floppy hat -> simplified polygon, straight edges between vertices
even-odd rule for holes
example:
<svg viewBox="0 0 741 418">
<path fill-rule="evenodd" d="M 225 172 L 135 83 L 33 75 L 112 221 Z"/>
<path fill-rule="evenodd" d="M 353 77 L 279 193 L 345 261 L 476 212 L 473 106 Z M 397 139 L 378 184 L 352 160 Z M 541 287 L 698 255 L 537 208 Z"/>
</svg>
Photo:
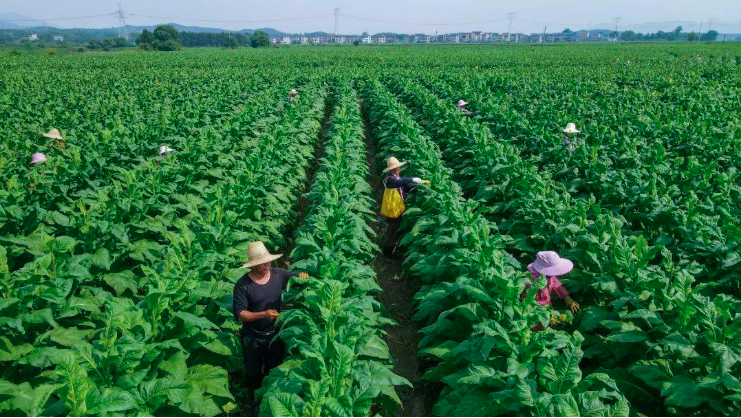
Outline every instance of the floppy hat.
<svg viewBox="0 0 741 418">
<path fill-rule="evenodd" d="M 46 133 L 42 134 L 42 136 L 53 139 L 59 139 L 59 140 L 63 139 L 58 129 L 54 128 L 52 128 Z"/>
<path fill-rule="evenodd" d="M 458 101 L 458 106 L 463 106 L 468 104 L 469 103 L 465 101 L 461 99 L 461 100 Z"/>
<path fill-rule="evenodd" d="M 581 130 L 577 130 L 574 123 L 568 123 L 566 127 L 563 131 L 565 133 L 579 133 L 580 131 Z"/>
<path fill-rule="evenodd" d="M 42 153 L 38 152 L 32 155 L 32 159 L 30 163 L 31 164 L 43 163 L 43 162 L 47 161 L 47 160 L 46 156 Z"/>
<path fill-rule="evenodd" d="M 249 268 L 254 266 L 272 261 L 282 257 L 283 254 L 270 254 L 263 242 L 257 241 L 249 244 L 248 251 L 248 259 L 247 263 L 243 264 L 240 268 Z"/>
<path fill-rule="evenodd" d="M 291 89 L 290 92 L 290 94 L 298 94 L 298 91 L 295 89 Z"/>
<path fill-rule="evenodd" d="M 164 145 L 159 147 L 159 153 L 160 155 L 164 155 L 165 153 L 174 152 L 175 150 L 167 146 Z"/>
<path fill-rule="evenodd" d="M 536 254 L 536 259 L 532 266 L 537 272 L 547 276 L 559 276 L 567 273 L 573 269 L 573 262 L 567 259 L 561 258 L 555 251 L 541 251 Z"/>
<path fill-rule="evenodd" d="M 407 164 L 407 162 L 400 162 L 397 158 L 393 157 L 389 157 L 386 161 L 387 165 L 387 168 L 383 170 L 383 172 L 387 172 L 389 171 Z"/>
</svg>

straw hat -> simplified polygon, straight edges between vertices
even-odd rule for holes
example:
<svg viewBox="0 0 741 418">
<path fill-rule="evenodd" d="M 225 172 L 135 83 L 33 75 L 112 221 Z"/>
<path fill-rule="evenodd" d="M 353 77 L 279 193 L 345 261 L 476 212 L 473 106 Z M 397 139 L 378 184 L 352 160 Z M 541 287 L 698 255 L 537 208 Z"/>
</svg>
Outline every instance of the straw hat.
<svg viewBox="0 0 741 418">
<path fill-rule="evenodd" d="M 46 133 L 42 134 L 42 136 L 52 139 L 56 139 L 60 140 L 63 139 L 58 129 L 54 128 L 52 128 Z"/>
<path fill-rule="evenodd" d="M 159 147 L 159 154 L 162 155 L 166 154 L 167 153 L 174 152 L 175 150 L 167 146 L 164 145 Z"/>
<path fill-rule="evenodd" d="M 32 154 L 32 159 L 30 163 L 31 164 L 36 164 L 45 162 L 47 159 L 45 155 L 42 153 L 39 152 Z"/>
<path fill-rule="evenodd" d="M 407 162 L 401 162 L 396 158 L 392 156 L 392 157 L 387 158 L 386 162 L 387 164 L 387 168 L 383 170 L 384 173 L 394 169 L 397 168 L 401 167 L 407 164 Z"/>
<path fill-rule="evenodd" d="M 573 262 L 567 259 L 560 257 L 555 251 L 541 251 L 536 254 L 536 261 L 531 264 L 534 270 L 541 274 L 548 276 L 559 276 L 567 273 L 573 269 Z"/>
<path fill-rule="evenodd" d="M 294 95 L 299 93 L 298 92 L 296 89 L 291 89 L 290 92 L 290 94 Z"/>
<path fill-rule="evenodd" d="M 458 101 L 458 106 L 464 106 L 468 104 L 469 103 L 465 101 L 461 99 L 461 100 Z"/>
<path fill-rule="evenodd" d="M 270 254 L 263 242 L 258 241 L 250 243 L 248 249 L 248 261 L 240 268 L 248 268 L 252 267 L 275 260 L 281 257 L 284 254 Z"/>
<path fill-rule="evenodd" d="M 574 123 L 568 123 L 566 127 L 563 131 L 565 133 L 579 133 L 580 131 L 581 130 L 577 130 Z"/>
</svg>

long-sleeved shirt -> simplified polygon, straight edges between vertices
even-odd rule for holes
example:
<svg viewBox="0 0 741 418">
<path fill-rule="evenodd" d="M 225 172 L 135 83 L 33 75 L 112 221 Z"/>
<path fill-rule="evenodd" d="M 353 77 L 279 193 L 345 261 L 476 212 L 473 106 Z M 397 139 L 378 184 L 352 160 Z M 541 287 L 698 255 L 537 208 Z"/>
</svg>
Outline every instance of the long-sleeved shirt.
<svg viewBox="0 0 741 418">
<path fill-rule="evenodd" d="M 236 320 L 238 320 L 241 311 L 260 312 L 272 309 L 280 312 L 282 301 L 282 293 L 286 289 L 289 279 L 299 274 L 280 268 L 270 268 L 270 280 L 264 284 L 259 284 L 255 282 L 246 274 L 238 280 L 235 286 L 233 296 L 233 313 Z M 267 319 L 261 319 L 256 321 L 248 322 L 243 323 L 242 330 L 264 335 L 273 333 L 275 330 L 274 322 Z"/>
<path fill-rule="evenodd" d="M 537 292 L 535 301 L 540 305 L 549 305 L 551 302 L 551 295 L 554 291 L 559 299 L 564 299 L 570 295 L 557 277 L 553 276 L 551 277 L 546 277 L 546 286 Z M 531 273 L 533 282 L 537 280 L 542 275 L 534 269 L 533 264 L 527 266 L 528 271 Z M 523 293 L 523 298 L 527 290 L 529 287 Z"/>
<path fill-rule="evenodd" d="M 402 177 L 389 174 L 384 181 L 384 186 L 387 188 L 394 188 L 399 189 L 400 194 L 403 200 L 406 194 L 410 192 L 415 185 L 411 177 Z"/>
</svg>

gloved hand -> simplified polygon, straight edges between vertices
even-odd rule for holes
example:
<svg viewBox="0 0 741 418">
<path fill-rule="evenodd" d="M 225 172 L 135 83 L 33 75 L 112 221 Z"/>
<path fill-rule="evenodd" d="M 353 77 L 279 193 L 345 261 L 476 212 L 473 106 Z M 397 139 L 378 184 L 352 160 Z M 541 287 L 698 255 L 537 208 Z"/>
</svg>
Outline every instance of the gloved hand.
<svg viewBox="0 0 741 418">
<path fill-rule="evenodd" d="M 422 180 L 422 184 L 428 185 L 431 184 L 431 181 L 427 180 Z"/>
<path fill-rule="evenodd" d="M 298 275 L 298 279 L 303 280 L 308 279 L 309 276 L 308 273 L 302 272 L 301 271 Z"/>
<path fill-rule="evenodd" d="M 412 177 L 412 181 L 416 184 L 422 184 L 422 179 L 415 177 L 413 179 Z"/>
<path fill-rule="evenodd" d="M 567 306 L 571 311 L 573 313 L 575 313 L 580 310 L 580 305 L 570 297 L 566 297 L 565 302 Z"/>
</svg>

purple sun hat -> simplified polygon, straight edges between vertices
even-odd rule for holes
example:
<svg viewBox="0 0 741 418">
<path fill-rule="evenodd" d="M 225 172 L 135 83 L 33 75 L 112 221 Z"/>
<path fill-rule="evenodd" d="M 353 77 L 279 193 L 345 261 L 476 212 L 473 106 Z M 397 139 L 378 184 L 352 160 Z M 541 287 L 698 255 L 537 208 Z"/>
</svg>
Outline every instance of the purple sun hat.
<svg viewBox="0 0 741 418">
<path fill-rule="evenodd" d="M 47 159 L 45 155 L 43 153 L 37 152 L 32 155 L 32 159 L 30 163 L 31 164 L 36 164 L 45 162 Z"/>
<path fill-rule="evenodd" d="M 567 259 L 560 257 L 555 251 L 542 251 L 537 253 L 535 262 L 531 264 L 537 272 L 547 276 L 559 276 L 570 272 L 573 268 L 573 262 Z"/>
</svg>

